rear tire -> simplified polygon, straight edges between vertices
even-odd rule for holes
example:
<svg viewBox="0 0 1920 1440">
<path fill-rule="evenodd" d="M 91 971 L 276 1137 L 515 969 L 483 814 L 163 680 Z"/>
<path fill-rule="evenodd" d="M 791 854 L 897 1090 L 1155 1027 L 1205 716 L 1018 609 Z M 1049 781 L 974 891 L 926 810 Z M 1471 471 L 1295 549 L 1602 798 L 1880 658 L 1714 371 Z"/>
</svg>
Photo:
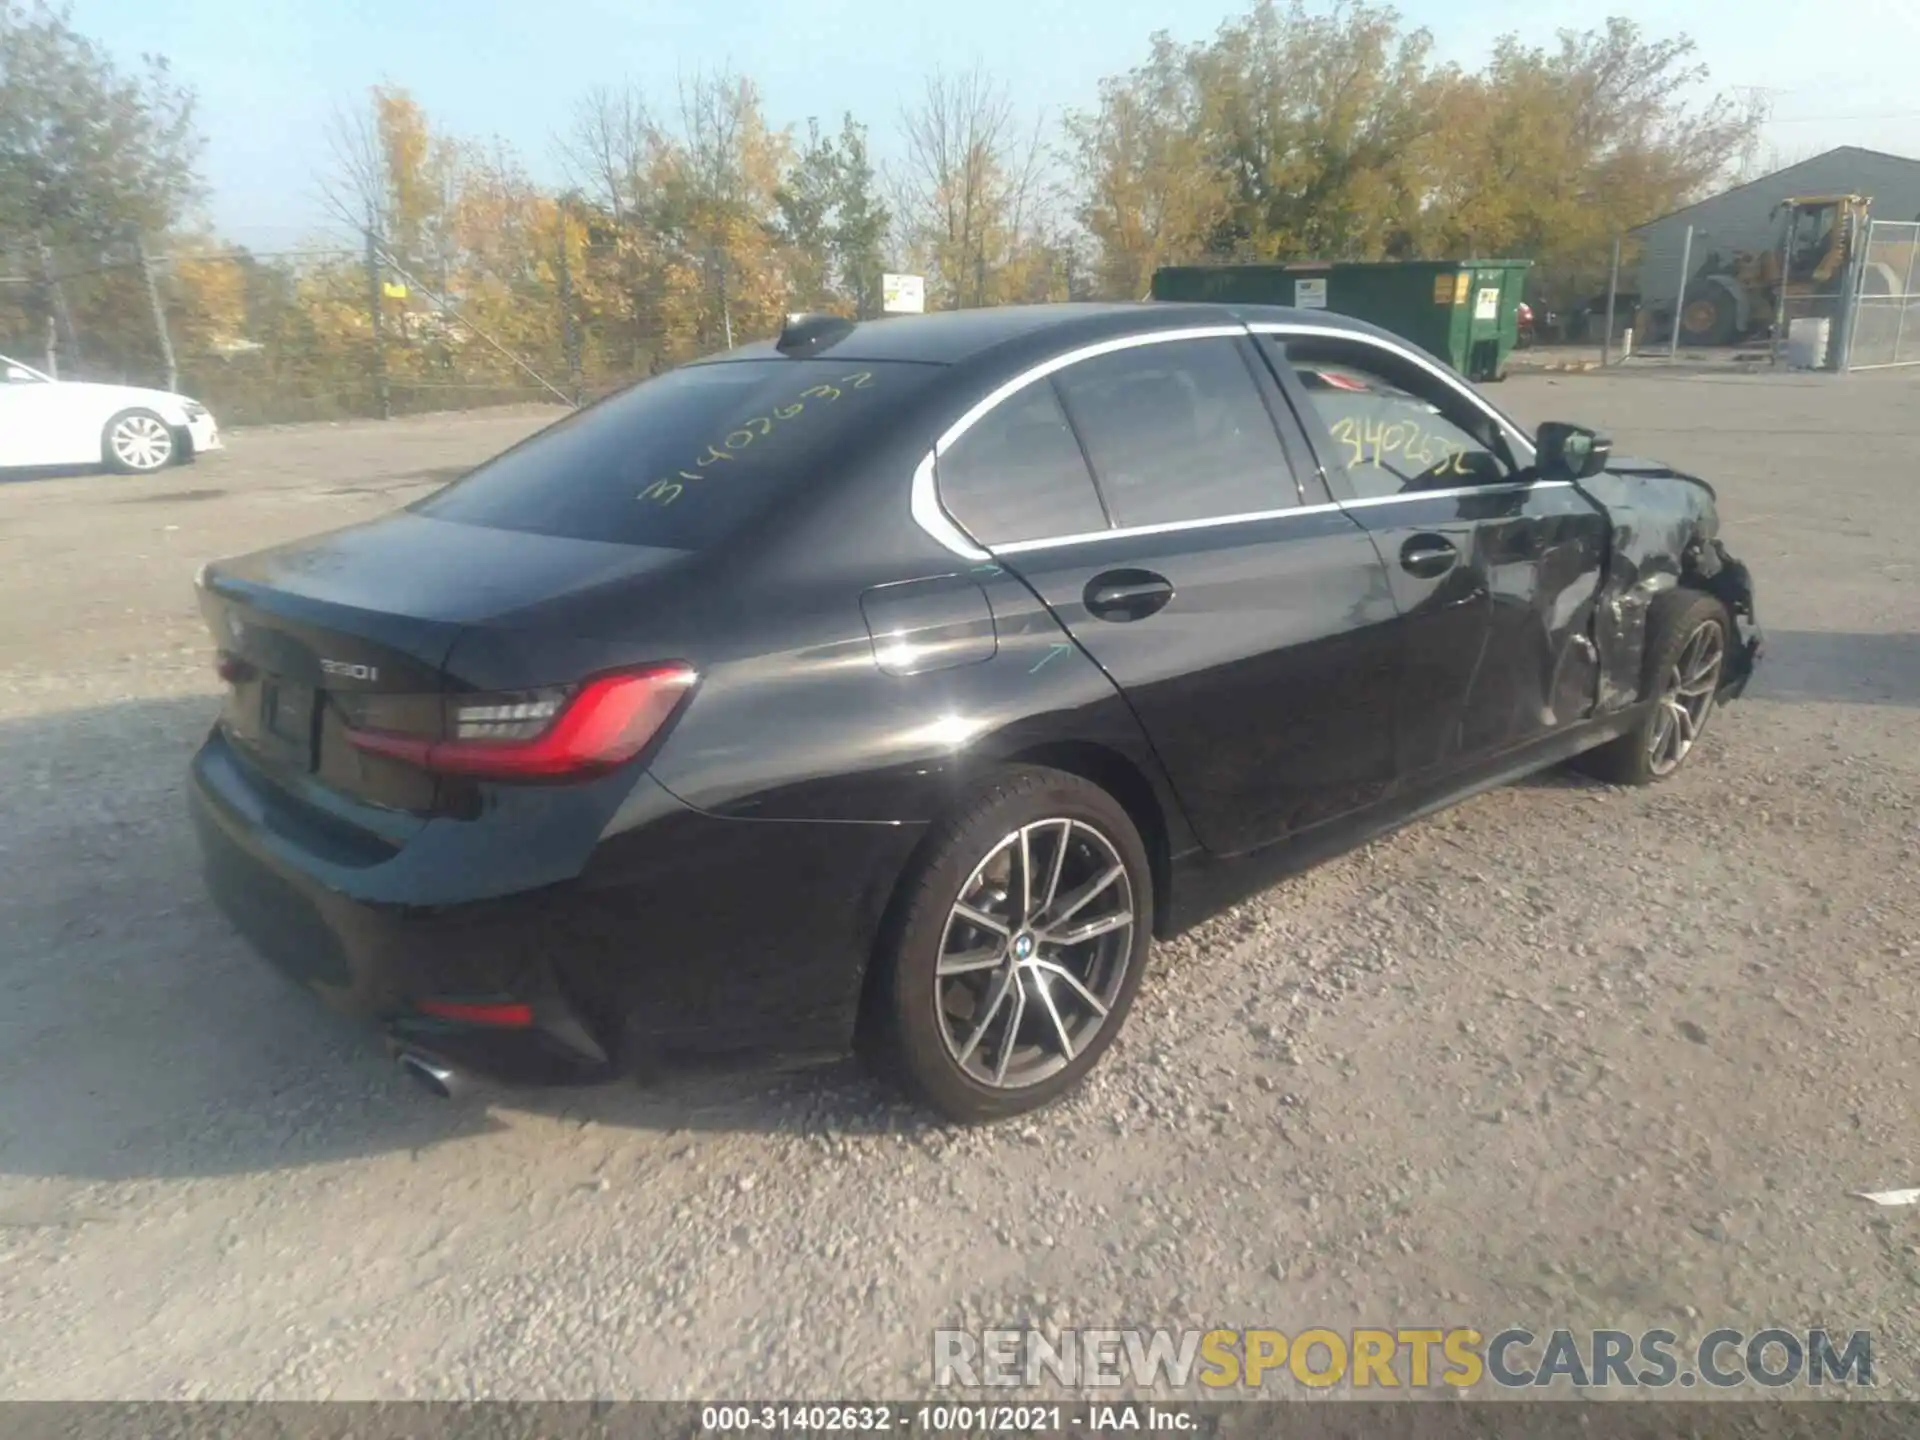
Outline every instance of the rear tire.
<svg viewBox="0 0 1920 1440">
<path fill-rule="evenodd" d="M 1717 690 L 1725 678 L 1725 665 L 1733 637 L 1729 611 L 1718 598 L 1698 590 L 1682 587 L 1657 596 L 1648 619 L 1647 681 L 1643 693 L 1652 700 L 1642 720 L 1629 732 L 1572 760 L 1575 767 L 1599 780 L 1620 785 L 1646 785 L 1670 778 L 1693 752 L 1712 714 Z"/>
<path fill-rule="evenodd" d="M 164 469 L 173 463 L 180 448 L 175 434 L 162 417 L 150 410 L 132 409 L 116 414 L 105 426 L 102 437 L 103 460 L 112 470 L 129 474 L 151 474 Z"/>
<path fill-rule="evenodd" d="M 1041 1108 L 1077 1086 L 1111 1045 L 1129 1011 L 1147 961 L 1154 898 L 1146 848 L 1122 806 L 1107 793 L 1079 776 L 1040 767 L 1018 767 L 995 775 L 935 827 L 896 899 L 863 1022 L 862 1050 L 880 1072 L 943 1117 L 966 1125 L 1005 1118 Z"/>
</svg>

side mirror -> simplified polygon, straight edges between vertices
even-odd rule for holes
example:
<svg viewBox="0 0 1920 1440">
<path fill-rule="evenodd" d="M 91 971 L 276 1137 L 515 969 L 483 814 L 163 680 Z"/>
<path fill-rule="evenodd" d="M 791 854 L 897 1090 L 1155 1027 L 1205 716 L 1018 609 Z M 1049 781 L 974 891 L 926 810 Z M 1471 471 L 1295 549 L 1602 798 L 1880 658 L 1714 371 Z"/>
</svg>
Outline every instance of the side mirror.
<svg viewBox="0 0 1920 1440">
<path fill-rule="evenodd" d="M 27 383 L 35 381 L 38 377 L 23 367 L 15 365 L 8 365 L 5 369 L 5 379 L 7 383 Z"/>
<path fill-rule="evenodd" d="M 1536 434 L 1536 459 L 1540 478 L 1551 480 L 1579 480 L 1598 474 L 1606 467 L 1612 448 L 1611 440 L 1590 429 L 1562 422 L 1547 422 L 1540 425 Z"/>
</svg>

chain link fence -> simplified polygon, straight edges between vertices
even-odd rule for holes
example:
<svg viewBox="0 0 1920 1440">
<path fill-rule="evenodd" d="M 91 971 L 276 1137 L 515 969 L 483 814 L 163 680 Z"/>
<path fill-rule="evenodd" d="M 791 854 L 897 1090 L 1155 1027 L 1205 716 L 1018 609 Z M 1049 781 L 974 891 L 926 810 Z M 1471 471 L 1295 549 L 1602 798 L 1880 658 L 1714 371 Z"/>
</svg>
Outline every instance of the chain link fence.
<svg viewBox="0 0 1920 1440">
<path fill-rule="evenodd" d="M 1920 243 L 1920 222 L 1872 221 L 1869 226 L 1854 305 L 1846 364 L 1848 369 L 1861 370 L 1920 364 Z"/>
<path fill-rule="evenodd" d="M 137 237 L 91 247 L 36 247 L 0 253 L 0 352 L 62 378 L 160 387 L 193 395 L 229 425 L 378 417 L 525 402 L 578 403 L 712 350 L 767 330 L 769 304 L 722 263 L 665 265 L 636 252 L 629 234 L 551 213 L 538 232 L 518 235 L 497 254 L 444 263 L 376 234 L 278 251 L 257 251 L 178 239 L 150 244 Z"/>
</svg>

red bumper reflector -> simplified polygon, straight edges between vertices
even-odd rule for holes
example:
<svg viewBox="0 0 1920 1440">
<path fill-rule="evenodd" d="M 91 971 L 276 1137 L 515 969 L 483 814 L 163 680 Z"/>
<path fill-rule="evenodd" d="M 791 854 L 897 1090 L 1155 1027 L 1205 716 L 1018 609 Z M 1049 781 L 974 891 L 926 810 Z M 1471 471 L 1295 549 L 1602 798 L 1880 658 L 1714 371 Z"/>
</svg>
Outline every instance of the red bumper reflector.
<svg viewBox="0 0 1920 1440">
<path fill-rule="evenodd" d="M 423 1013 L 437 1017 L 474 1024 L 508 1028 L 528 1028 L 534 1023 L 531 1006 L 520 1002 L 482 1003 L 430 999 L 419 1001 L 416 1007 Z"/>
</svg>

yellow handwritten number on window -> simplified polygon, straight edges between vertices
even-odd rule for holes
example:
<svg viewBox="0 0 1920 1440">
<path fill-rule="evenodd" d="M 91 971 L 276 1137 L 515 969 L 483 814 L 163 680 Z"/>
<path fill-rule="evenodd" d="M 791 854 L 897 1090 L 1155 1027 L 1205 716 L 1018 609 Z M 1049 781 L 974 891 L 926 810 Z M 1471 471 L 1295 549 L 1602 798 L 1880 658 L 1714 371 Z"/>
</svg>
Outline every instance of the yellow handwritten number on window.
<svg viewBox="0 0 1920 1440">
<path fill-rule="evenodd" d="M 797 400 L 792 403 L 773 407 L 769 415 L 753 416 L 725 435 L 722 446 L 709 445 L 704 455 L 694 462 L 699 471 L 682 469 L 676 478 L 656 481 L 641 492 L 638 498 L 662 505 L 670 504 L 684 492 L 682 481 L 698 481 L 707 477 L 701 473 L 716 462 L 734 460 L 735 453 L 750 447 L 756 440 L 770 434 L 776 423 L 793 420 L 805 412 L 804 400 Z M 875 380 L 871 371 L 859 371 L 841 377 L 840 384 L 855 390 L 870 388 Z M 844 393 L 837 385 L 823 383 L 803 391 L 803 396 L 835 401 Z"/>
</svg>

